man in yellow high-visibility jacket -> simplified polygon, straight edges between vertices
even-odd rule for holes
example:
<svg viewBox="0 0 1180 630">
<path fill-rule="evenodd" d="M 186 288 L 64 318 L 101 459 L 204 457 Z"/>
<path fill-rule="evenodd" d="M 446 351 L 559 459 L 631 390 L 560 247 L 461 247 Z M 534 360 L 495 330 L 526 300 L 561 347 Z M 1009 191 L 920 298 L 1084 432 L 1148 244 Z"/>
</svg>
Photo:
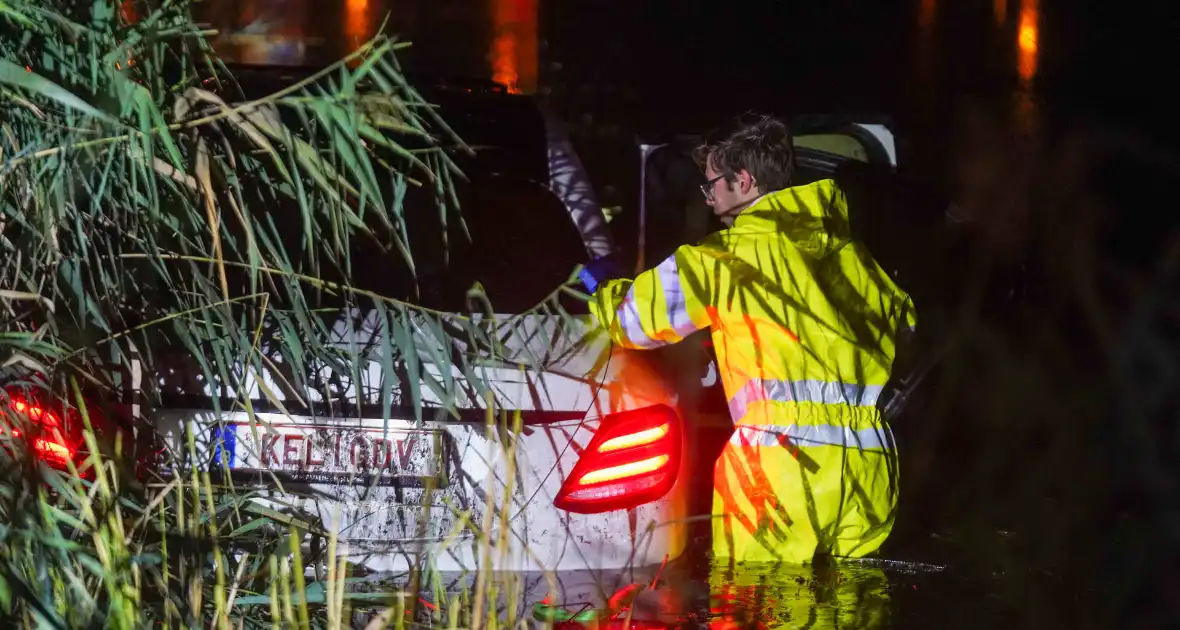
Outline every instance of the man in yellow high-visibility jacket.
<svg viewBox="0 0 1180 630">
<path fill-rule="evenodd" d="M 694 331 L 709 327 L 735 429 L 714 468 L 713 545 L 715 559 L 810 562 L 817 553 L 856 558 L 875 551 L 888 536 L 895 520 L 898 490 L 898 465 L 893 437 L 876 404 L 892 370 L 898 336 L 917 323 L 911 300 L 874 261 L 866 249 L 850 237 L 845 196 L 831 179 L 792 188 L 793 145 L 788 127 L 774 118 L 762 118 L 697 151 L 708 182 L 701 187 L 714 212 L 730 227 L 693 246 L 683 246 L 661 264 L 631 280 L 610 280 L 595 288 L 590 310 L 616 343 L 632 348 L 650 348 L 679 341 Z"/>
</svg>

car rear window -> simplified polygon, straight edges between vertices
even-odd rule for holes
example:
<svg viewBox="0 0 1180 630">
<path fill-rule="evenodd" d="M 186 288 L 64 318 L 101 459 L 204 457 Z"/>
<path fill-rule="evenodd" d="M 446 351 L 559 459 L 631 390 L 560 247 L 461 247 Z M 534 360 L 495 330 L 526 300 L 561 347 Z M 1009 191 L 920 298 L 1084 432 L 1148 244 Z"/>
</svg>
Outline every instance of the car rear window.
<svg viewBox="0 0 1180 630">
<path fill-rule="evenodd" d="M 518 313 L 537 305 L 568 279 L 575 266 L 587 262 L 588 256 L 581 236 L 562 202 L 546 187 L 536 182 L 482 171 L 470 171 L 471 183 L 458 185 L 463 227 L 457 214 L 448 218 L 446 229 L 447 243 L 443 242 L 442 214 L 437 210 L 410 197 L 407 219 L 420 293 L 415 301 L 432 308 L 450 311 L 466 311 L 466 293 L 478 283 L 498 313 Z M 399 291 L 402 287 L 384 285 L 389 273 L 373 273 L 383 262 L 373 259 L 373 265 L 354 277 L 355 281 L 371 290 Z M 406 268 L 400 260 L 389 261 L 386 255 L 383 259 L 385 267 Z M 584 306 L 566 300 L 562 305 L 583 313 Z"/>
<path fill-rule="evenodd" d="M 589 260 L 583 239 L 563 202 L 542 182 L 548 182 L 547 145 L 543 120 L 532 98 L 427 85 L 422 94 L 466 143 L 475 149 L 475 155 L 453 152 L 463 176 L 455 184 L 460 211 L 439 209 L 430 186 L 409 185 L 403 201 L 403 214 L 414 265 L 413 272 L 398 252 L 394 235 L 385 227 L 352 237 L 347 273 L 335 267 L 325 245 L 314 244 L 310 254 L 319 264 L 297 264 L 298 272 L 335 283 L 347 283 L 361 290 L 447 312 L 467 312 L 484 308 L 469 301 L 469 290 L 479 284 L 497 313 L 516 314 L 538 305 L 566 281 L 575 267 Z M 247 183 L 241 188 L 248 208 L 269 214 L 258 219 L 272 230 L 291 260 L 307 258 L 303 220 L 298 207 L 288 200 L 278 207 L 264 186 Z M 263 70 L 234 74 L 247 89 L 247 99 L 300 78 Z M 310 283 L 304 287 L 316 306 L 332 308 L 346 305 L 344 297 L 314 290 Z M 251 291 L 245 272 L 229 270 L 233 292 L 245 295 Z M 565 297 L 561 304 L 576 315 L 588 312 L 584 303 Z M 161 290 L 150 307 L 167 309 L 168 292 Z M 387 206 L 395 198 L 391 182 L 383 192 Z M 272 295 L 271 304 L 277 307 L 288 301 L 286 295 Z M 236 221 L 226 228 L 242 232 Z M 287 123 L 298 126 L 297 117 Z M 244 232 L 236 235 L 244 242 Z"/>
<path fill-rule="evenodd" d="M 394 236 L 385 229 L 377 235 L 354 235 L 350 244 L 350 273 L 337 269 L 325 252 L 311 252 L 321 265 L 318 271 L 307 264 L 302 272 L 335 283 L 346 283 L 361 290 L 447 312 L 471 312 L 485 308 L 469 300 L 469 292 L 478 284 L 497 313 L 519 313 L 538 305 L 566 282 L 575 266 L 588 261 L 582 238 L 561 201 L 544 185 L 518 178 L 471 169 L 465 171 L 471 181 L 456 184 L 461 211 L 441 211 L 425 190 L 409 190 L 403 204 L 408 242 L 414 265 L 412 272 L 395 245 Z M 293 258 L 305 248 L 303 230 L 296 207 L 274 213 L 296 215 L 275 223 L 280 239 Z M 313 291 L 315 306 L 338 307 L 346 304 L 342 297 Z M 575 300 L 562 300 L 562 304 L 576 314 L 585 312 L 585 306 Z"/>
<path fill-rule="evenodd" d="M 566 206 L 545 183 L 549 181 L 546 131 L 544 121 L 533 98 L 453 89 L 425 88 L 422 95 L 437 106 L 450 127 L 476 151 L 474 156 L 459 154 L 455 158 L 467 181 L 456 182 L 462 223 L 458 214 L 444 218 L 428 196 L 416 190 L 407 195 L 405 213 L 417 271 L 418 295 L 409 297 L 429 307 L 449 311 L 468 311 L 465 296 L 477 282 L 487 294 L 494 309 L 501 313 L 518 313 L 537 305 L 568 279 L 575 266 L 589 261 L 584 240 Z M 354 281 L 375 287 L 388 280 L 391 275 L 354 276 Z M 585 304 L 564 298 L 561 303 L 573 313 L 586 313 Z M 384 268 L 405 269 L 403 262 L 385 257 Z M 372 269 L 378 269 L 382 261 L 374 259 Z M 394 285 L 385 289 L 397 292 L 401 287 Z"/>
</svg>

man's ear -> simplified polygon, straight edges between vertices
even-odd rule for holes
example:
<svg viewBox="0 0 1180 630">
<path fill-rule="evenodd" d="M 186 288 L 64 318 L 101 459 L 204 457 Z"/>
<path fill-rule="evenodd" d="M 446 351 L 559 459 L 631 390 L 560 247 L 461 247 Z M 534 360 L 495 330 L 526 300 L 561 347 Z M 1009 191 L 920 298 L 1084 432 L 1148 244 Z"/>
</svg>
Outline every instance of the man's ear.
<svg viewBox="0 0 1180 630">
<path fill-rule="evenodd" d="M 737 181 L 740 188 L 740 192 L 744 194 L 749 192 L 756 184 L 751 173 L 747 169 L 742 169 L 737 174 Z"/>
</svg>

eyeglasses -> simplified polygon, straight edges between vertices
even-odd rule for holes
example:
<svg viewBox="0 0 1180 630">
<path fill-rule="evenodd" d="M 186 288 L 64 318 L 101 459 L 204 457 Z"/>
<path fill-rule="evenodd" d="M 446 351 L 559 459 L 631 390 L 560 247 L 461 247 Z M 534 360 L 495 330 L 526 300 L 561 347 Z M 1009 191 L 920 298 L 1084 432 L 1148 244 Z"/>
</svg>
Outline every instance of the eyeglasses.
<svg viewBox="0 0 1180 630">
<path fill-rule="evenodd" d="M 714 195 L 713 191 L 716 183 L 717 182 L 725 177 L 724 175 L 718 175 L 718 176 L 709 180 L 703 184 L 700 185 L 700 189 L 705 198 L 710 202 L 714 200 Z"/>
</svg>

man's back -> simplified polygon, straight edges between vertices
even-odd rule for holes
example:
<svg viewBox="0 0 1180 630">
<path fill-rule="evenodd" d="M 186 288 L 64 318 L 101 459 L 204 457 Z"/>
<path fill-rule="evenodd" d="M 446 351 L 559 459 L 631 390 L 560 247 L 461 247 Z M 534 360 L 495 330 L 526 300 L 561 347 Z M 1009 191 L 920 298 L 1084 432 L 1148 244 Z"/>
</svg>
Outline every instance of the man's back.
<svg viewBox="0 0 1180 630">
<path fill-rule="evenodd" d="M 768 194 L 738 217 L 734 226 L 680 252 L 688 266 L 697 268 L 701 281 L 698 291 L 708 289 L 709 295 L 699 295 L 700 302 L 707 305 L 720 364 L 733 366 L 732 371 L 722 371 L 731 398 L 752 379 L 853 384 L 859 387 L 857 398 L 875 395 L 888 379 L 894 351 L 894 336 L 900 325 L 913 325 L 908 299 L 860 245 L 850 240 L 844 198 L 831 179 L 804 186 Z"/>
</svg>

